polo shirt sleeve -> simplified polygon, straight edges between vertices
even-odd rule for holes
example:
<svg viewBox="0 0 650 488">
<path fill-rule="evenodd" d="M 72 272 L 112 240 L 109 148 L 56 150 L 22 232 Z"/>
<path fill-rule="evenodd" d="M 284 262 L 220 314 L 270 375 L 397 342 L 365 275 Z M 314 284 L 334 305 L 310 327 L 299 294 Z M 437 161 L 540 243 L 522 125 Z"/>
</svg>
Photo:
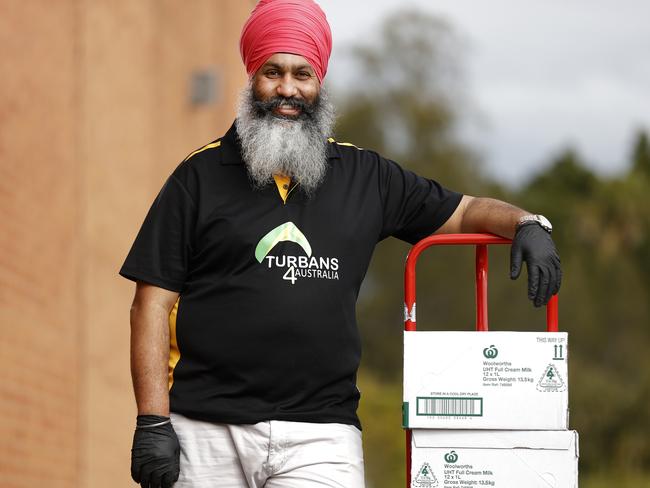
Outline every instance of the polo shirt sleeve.
<svg viewBox="0 0 650 488">
<path fill-rule="evenodd" d="M 445 223 L 454 212 L 461 200 L 462 194 L 446 189 L 436 181 L 422 177 L 401 167 L 393 161 L 380 157 L 379 168 L 379 182 L 383 205 L 383 225 L 380 239 L 392 236 L 413 244 L 430 235 Z"/>
<path fill-rule="evenodd" d="M 194 230 L 196 219 L 196 205 L 189 192 L 179 178 L 172 174 L 165 183 L 152 205 L 146 217 L 119 273 L 123 277 L 135 281 L 143 281 L 176 292 L 181 292 L 184 287 L 188 274 L 189 261 L 191 256 Z"/>
</svg>

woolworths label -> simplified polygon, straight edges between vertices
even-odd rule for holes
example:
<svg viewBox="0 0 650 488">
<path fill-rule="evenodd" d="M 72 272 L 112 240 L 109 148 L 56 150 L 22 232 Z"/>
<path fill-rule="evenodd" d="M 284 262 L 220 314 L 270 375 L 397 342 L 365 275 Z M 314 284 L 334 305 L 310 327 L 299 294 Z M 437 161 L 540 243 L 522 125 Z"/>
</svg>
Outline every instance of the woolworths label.
<svg viewBox="0 0 650 488">
<path fill-rule="evenodd" d="M 493 344 L 483 349 L 482 374 L 482 386 L 488 388 L 492 387 L 497 388 L 511 388 L 519 384 L 533 384 L 535 381 L 532 364 L 527 361 L 527 358 L 523 358 L 518 362 L 498 360 L 499 352 L 499 348 Z"/>
<path fill-rule="evenodd" d="M 411 484 L 412 488 L 448 488 L 469 487 L 474 486 L 483 487 L 496 486 L 495 477 L 493 470 L 489 468 L 468 463 L 463 463 L 456 451 L 452 450 L 443 455 L 444 463 L 438 462 L 423 462 L 412 478 Z M 436 467 L 432 469 L 432 465 Z"/>
<path fill-rule="evenodd" d="M 564 353 L 566 349 L 565 338 L 553 337 L 545 338 L 537 337 L 538 341 L 546 342 L 552 339 L 554 343 L 542 348 L 546 353 L 546 358 L 549 362 L 544 366 L 542 376 L 537 376 L 540 362 L 538 358 L 522 357 L 511 360 L 499 360 L 499 348 L 493 344 L 483 349 L 482 386 L 488 388 L 512 388 L 518 385 L 535 385 L 538 391 L 547 392 L 565 391 L 566 385 L 566 380 L 554 362 L 565 360 Z M 534 358 L 538 360 L 533 362 Z"/>
</svg>

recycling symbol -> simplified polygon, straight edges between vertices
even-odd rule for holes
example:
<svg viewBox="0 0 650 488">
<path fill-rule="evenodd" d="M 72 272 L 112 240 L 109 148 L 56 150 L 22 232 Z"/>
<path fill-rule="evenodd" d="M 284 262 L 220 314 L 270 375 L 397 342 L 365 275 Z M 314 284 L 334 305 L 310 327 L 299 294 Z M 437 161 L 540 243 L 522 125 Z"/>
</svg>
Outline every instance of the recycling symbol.
<svg viewBox="0 0 650 488">
<path fill-rule="evenodd" d="M 555 365 L 550 363 L 545 369 L 537 385 L 537 389 L 540 391 L 563 391 L 565 388 L 565 384 Z"/>
<path fill-rule="evenodd" d="M 438 481 L 429 464 L 430 463 L 423 463 L 415 477 L 412 482 L 412 487 L 417 488 L 434 488 L 438 487 Z"/>
</svg>

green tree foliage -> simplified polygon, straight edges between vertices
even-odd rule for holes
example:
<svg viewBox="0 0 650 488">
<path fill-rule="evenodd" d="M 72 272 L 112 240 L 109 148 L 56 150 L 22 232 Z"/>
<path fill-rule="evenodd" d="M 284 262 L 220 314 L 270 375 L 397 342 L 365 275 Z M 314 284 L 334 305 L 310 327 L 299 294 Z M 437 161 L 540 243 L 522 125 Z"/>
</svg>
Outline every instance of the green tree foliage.
<svg viewBox="0 0 650 488">
<path fill-rule="evenodd" d="M 650 389 L 650 357 L 646 351 L 650 341 L 649 299 L 650 295 L 648 240 L 650 233 L 650 182 L 642 173 L 644 153 L 647 149 L 647 135 L 640 134 L 633 150 L 628 172 L 622 176 L 608 179 L 598 178 L 586 169 L 576 154 L 569 151 L 554 160 L 546 171 L 534 178 L 517 196 L 522 205 L 544 213 L 561 225 L 554 237 L 561 252 L 565 277 L 561 295 L 563 328 L 571 333 L 571 390 L 572 426 L 582 432 L 581 467 L 586 474 L 602 471 L 620 471 L 630 473 L 650 471 L 650 423 L 648 419 L 648 393 Z"/>
<path fill-rule="evenodd" d="M 416 12 L 400 12 L 384 24 L 378 41 L 356 47 L 353 51 L 360 73 L 354 78 L 364 81 L 351 85 L 345 96 L 345 112 L 337 127 L 337 133 L 342 137 L 351 136 L 355 145 L 371 148 L 386 156 L 403 161 L 403 165 L 426 176 L 437 176 L 453 187 L 466 186 L 466 190 L 482 185 L 469 149 L 456 141 L 453 135 L 456 119 L 454 104 L 461 102 L 458 92 L 459 79 L 455 56 L 463 47 L 445 21 Z"/>
<path fill-rule="evenodd" d="M 551 158 L 547 167 L 516 192 L 482 176 L 477 155 L 456 139 L 454 132 L 462 99 L 457 86 L 462 86 L 456 61 L 462 57 L 462 45 L 447 23 L 417 11 L 393 14 L 384 24 L 377 39 L 353 49 L 357 70 L 353 78 L 359 81 L 342 92 L 337 137 L 399 161 L 401 165 L 463 193 L 497 197 L 549 217 L 554 224 L 554 237 L 562 257 L 564 277 L 560 300 L 560 325 L 571 337 L 570 388 L 571 426 L 581 433 L 581 485 L 596 488 L 607 486 L 629 487 L 650 486 L 650 354 L 646 351 L 650 343 L 650 147 L 647 133 L 640 131 L 634 141 L 627 174 L 606 179 L 591 172 L 578 153 L 569 148 Z M 379 245 L 359 298 L 358 315 L 364 343 L 364 357 L 359 383 L 362 393 L 360 415 L 365 426 L 364 438 L 368 487 L 377 488 L 401 486 L 404 474 L 404 435 L 400 425 L 403 314 L 403 265 L 409 245 L 390 238 Z M 418 329 L 472 330 L 474 326 L 474 260 L 471 248 L 434 248 L 424 253 L 418 264 Z M 508 277 L 509 249 L 505 247 L 490 250 L 490 329 L 495 330 L 541 330 L 544 326 L 544 309 L 534 309 L 526 299 L 526 276 L 513 283 Z"/>
<path fill-rule="evenodd" d="M 637 175 L 641 175 L 646 178 L 650 178 L 650 142 L 647 133 L 640 131 L 637 136 L 636 143 L 635 141 L 632 157 L 632 169 Z"/>
</svg>

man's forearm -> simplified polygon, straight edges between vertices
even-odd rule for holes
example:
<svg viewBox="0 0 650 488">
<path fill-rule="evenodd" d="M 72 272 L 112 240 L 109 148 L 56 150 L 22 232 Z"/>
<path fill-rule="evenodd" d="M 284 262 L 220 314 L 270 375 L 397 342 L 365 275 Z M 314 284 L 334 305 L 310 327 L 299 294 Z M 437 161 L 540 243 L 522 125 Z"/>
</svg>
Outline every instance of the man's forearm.
<svg viewBox="0 0 650 488">
<path fill-rule="evenodd" d="M 511 250 L 511 278 L 516 279 L 519 275 L 524 261 L 528 270 L 528 295 L 537 307 L 547 303 L 552 295 L 556 294 L 560 287 L 562 275 L 559 256 L 550 235 L 550 230 L 541 225 L 516 227 L 521 218 L 531 213 L 502 201 L 489 198 L 479 198 L 465 195 L 451 217 L 435 232 L 439 234 L 470 233 L 490 233 L 513 239 Z"/>
<path fill-rule="evenodd" d="M 151 414 L 169 416 L 168 368 L 169 354 L 169 311 L 156 303 L 134 303 L 131 309 L 131 371 L 135 396 L 139 415 Z"/>
<path fill-rule="evenodd" d="M 462 217 L 461 228 L 461 233 L 480 233 L 484 232 L 496 234 L 508 238 L 513 238 L 517 224 L 521 217 L 530 213 L 503 201 L 489 198 L 481 198 L 477 197 L 471 199 L 467 204 Z"/>
</svg>

